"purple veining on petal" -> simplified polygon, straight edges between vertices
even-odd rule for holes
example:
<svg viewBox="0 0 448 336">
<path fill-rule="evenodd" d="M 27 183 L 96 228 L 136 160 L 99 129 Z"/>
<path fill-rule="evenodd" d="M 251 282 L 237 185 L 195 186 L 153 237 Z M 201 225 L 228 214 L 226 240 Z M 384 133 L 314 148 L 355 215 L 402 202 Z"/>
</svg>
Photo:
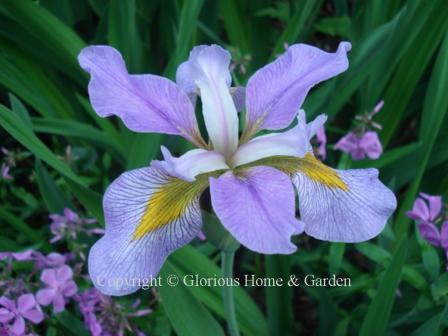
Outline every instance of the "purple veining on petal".
<svg viewBox="0 0 448 336">
<path fill-rule="evenodd" d="M 348 68 L 347 52 L 352 48 L 349 42 L 342 42 L 335 53 L 328 53 L 314 47 L 302 44 L 291 45 L 285 53 L 273 62 L 260 69 L 249 79 L 246 89 L 247 127 L 253 132 L 259 129 L 265 129 L 274 130 L 286 127 L 291 123 L 309 91 L 313 86 L 342 72 Z"/>
</svg>

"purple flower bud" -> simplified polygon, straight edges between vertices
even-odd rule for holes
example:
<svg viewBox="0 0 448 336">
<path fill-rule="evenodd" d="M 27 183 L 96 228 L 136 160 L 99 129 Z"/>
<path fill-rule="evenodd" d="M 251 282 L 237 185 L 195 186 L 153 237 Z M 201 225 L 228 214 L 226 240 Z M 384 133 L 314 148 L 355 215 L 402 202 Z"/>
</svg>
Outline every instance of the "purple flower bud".
<svg viewBox="0 0 448 336">
<path fill-rule="evenodd" d="M 3 163 L 1 166 L 0 171 L 0 175 L 2 179 L 7 180 L 11 180 L 14 178 L 9 174 L 10 166 L 8 165 Z"/>
<path fill-rule="evenodd" d="M 79 232 L 83 232 L 87 234 L 97 234 L 100 232 L 102 232 L 101 229 L 91 229 L 84 227 L 97 222 L 96 219 L 90 218 L 80 218 L 78 214 L 68 208 L 64 208 L 63 215 L 57 214 L 50 214 L 49 218 L 52 221 L 50 225 L 50 229 L 53 235 L 54 236 L 50 239 L 50 243 L 54 243 L 63 239 L 76 239 Z"/>
<path fill-rule="evenodd" d="M 384 104 L 384 100 L 380 100 L 375 106 L 372 111 L 372 116 L 376 114 L 383 108 Z"/>
</svg>

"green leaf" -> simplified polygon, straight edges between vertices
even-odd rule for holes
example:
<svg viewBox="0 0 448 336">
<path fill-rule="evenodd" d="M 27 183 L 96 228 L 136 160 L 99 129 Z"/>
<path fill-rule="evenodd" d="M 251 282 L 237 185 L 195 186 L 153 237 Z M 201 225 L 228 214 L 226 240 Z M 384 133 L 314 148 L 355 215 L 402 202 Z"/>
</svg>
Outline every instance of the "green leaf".
<svg viewBox="0 0 448 336">
<path fill-rule="evenodd" d="M 137 134 L 134 136 L 134 140 L 131 146 L 127 160 L 126 168 L 127 170 L 131 169 L 138 168 L 149 165 L 150 161 L 156 158 L 160 150 L 160 146 L 161 146 L 165 136 L 161 134 Z"/>
<path fill-rule="evenodd" d="M 337 315 L 336 313 L 337 309 L 335 304 L 330 297 L 328 293 L 325 289 L 320 288 L 318 289 L 319 313 L 319 320 L 318 335 L 324 336 L 331 335 L 334 331 L 336 327 L 337 323 Z"/>
<path fill-rule="evenodd" d="M 40 193 L 50 213 L 62 213 L 65 207 L 69 206 L 69 207 L 73 208 L 73 206 L 70 206 L 64 195 L 57 186 L 55 182 L 39 159 L 36 159 L 35 164 L 35 170 Z"/>
<path fill-rule="evenodd" d="M 10 224 L 10 226 L 18 232 L 23 234 L 30 241 L 36 243 L 42 243 L 42 237 L 40 233 L 33 229 L 26 223 L 21 219 L 12 213 L 2 206 L 0 208 L 0 219 L 5 222 Z"/>
<path fill-rule="evenodd" d="M 32 125 L 31 118 L 28 111 L 21 101 L 16 97 L 12 94 L 10 92 L 9 96 L 10 104 L 11 104 L 11 108 L 23 121 L 30 129 L 32 129 Z"/>
<path fill-rule="evenodd" d="M 346 16 L 340 17 L 333 17 L 325 18 L 315 23 L 315 29 L 320 32 L 333 36 L 338 36 L 348 38 L 350 34 L 351 23 L 351 19 Z"/>
<path fill-rule="evenodd" d="M 247 335 L 252 335 L 263 336 L 268 335 L 268 326 L 260 309 L 250 296 L 240 287 L 234 287 L 235 302 L 236 312 L 240 330 Z M 201 278 L 213 278 L 220 273 L 220 268 L 208 258 L 191 246 L 186 246 L 171 255 L 169 261 L 184 275 L 198 274 Z M 225 317 L 222 300 L 222 293 L 220 287 L 208 287 L 196 286 L 190 288 L 194 295 L 206 305 L 214 312 L 220 316 Z"/>
<path fill-rule="evenodd" d="M 138 30 L 136 19 L 136 7 L 135 0 L 111 0 L 109 4 L 108 29 L 108 38 L 110 45 L 118 49 L 121 53 L 126 62 L 129 71 L 134 73 L 142 70 L 143 49 Z"/>
<path fill-rule="evenodd" d="M 414 40 L 408 51 L 404 56 L 391 80 L 389 82 L 383 97 L 385 104 L 381 112 L 375 117 L 376 121 L 382 124 L 383 129 L 380 133 L 381 141 L 385 148 L 391 140 L 397 129 L 400 125 L 412 96 L 416 89 L 423 74 L 439 45 L 448 27 L 448 21 L 445 19 L 448 14 L 448 10 L 447 6 L 435 6 L 425 26 Z"/>
<path fill-rule="evenodd" d="M 18 141 L 29 150 L 38 158 L 45 162 L 61 174 L 66 178 L 67 183 L 75 195 L 91 213 L 101 221 L 103 220 L 101 205 L 101 196 L 95 192 L 87 188 L 84 182 L 76 175 L 72 172 L 68 166 L 54 155 L 51 151 L 23 122 L 16 114 L 2 105 L 0 105 L 0 125 Z"/>
<path fill-rule="evenodd" d="M 26 29 L 29 35 L 35 39 L 39 48 L 48 51 L 48 54 L 57 56 L 58 62 L 53 62 L 53 66 L 59 66 L 59 69 L 69 75 L 79 83 L 83 85 L 86 76 L 80 69 L 76 58 L 80 51 L 85 45 L 79 36 L 74 31 L 45 9 L 40 6 L 38 2 L 30 1 L 4 0 L 0 2 L 0 10 L 10 17 Z"/>
<path fill-rule="evenodd" d="M 399 284 L 402 273 L 402 269 L 406 259 L 407 251 L 407 241 L 406 237 L 403 237 L 400 242 L 396 251 L 393 256 L 392 260 L 385 272 L 382 278 L 367 312 L 366 316 L 361 326 L 360 332 L 360 336 L 377 335 L 382 335 L 385 333 L 396 295 L 396 291 Z"/>
<path fill-rule="evenodd" d="M 414 153 L 422 147 L 422 143 L 418 142 L 420 143 L 415 143 L 392 149 L 384 152 L 379 159 L 374 160 L 370 160 L 352 161 L 352 168 L 369 168 L 374 167 L 379 169 L 387 166 L 393 163 L 397 162 L 399 163 L 404 158 Z"/>
<path fill-rule="evenodd" d="M 249 51 L 248 27 L 247 26 L 243 16 L 242 9 L 239 5 L 242 4 L 234 0 L 219 0 L 219 7 L 220 13 L 224 22 L 224 26 L 229 39 L 231 45 L 232 45 L 240 50 L 244 53 Z"/>
<path fill-rule="evenodd" d="M 235 252 L 239 248 L 240 244 L 223 226 L 217 217 L 205 211 L 202 211 L 203 225 L 202 229 L 208 241 L 214 245 L 218 249 L 222 251 L 231 252 Z"/>
<path fill-rule="evenodd" d="M 104 223 L 104 219 L 102 207 L 102 196 L 98 193 L 82 185 L 75 182 L 69 178 L 65 177 L 66 182 L 69 187 L 73 193 L 83 205 L 100 223 Z"/>
<path fill-rule="evenodd" d="M 177 334 L 181 336 L 195 336 L 224 335 L 222 328 L 209 312 L 197 299 L 183 283 L 181 278 L 179 282 L 176 286 L 170 287 L 166 282 L 158 288 L 161 298 L 163 306 Z M 176 276 L 181 277 L 174 266 L 166 261 L 160 273 L 161 279 L 166 279 L 170 276 Z"/>
<path fill-rule="evenodd" d="M 58 323 L 61 327 L 62 330 L 64 330 L 64 334 L 67 333 L 70 335 L 79 336 L 88 336 L 89 334 L 84 325 L 78 318 L 67 310 L 55 315 L 53 317 Z"/>
<path fill-rule="evenodd" d="M 448 109 L 448 95 L 445 93 L 448 92 L 448 33 L 446 33 L 432 72 L 425 97 L 422 115 L 422 123 L 420 129 L 420 140 L 423 144 L 421 151 L 421 157 L 416 175 L 406 194 L 405 200 L 401 204 L 398 213 L 395 229 L 398 238 L 405 235 L 409 226 L 410 219 L 406 217 L 405 212 L 409 210 L 417 194 L 436 139 L 445 116 Z"/>
<path fill-rule="evenodd" d="M 204 2 L 203 0 L 192 0 L 188 1 L 184 1 L 181 12 L 179 25 L 176 37 L 176 49 L 171 57 L 168 65 L 164 72 L 167 77 L 172 78 L 174 77 L 177 66 L 183 61 L 187 59 L 188 54 L 198 21 L 198 17 Z"/>
<path fill-rule="evenodd" d="M 0 125 L 18 141 L 40 159 L 44 161 L 65 176 L 82 185 L 84 184 L 79 177 L 72 172 L 69 167 L 64 164 L 61 160 L 57 158 L 47 146 L 38 138 L 35 135 L 23 122 L 17 115 L 3 105 L 0 105 Z"/>
<path fill-rule="evenodd" d="M 440 272 L 440 259 L 438 254 L 433 247 L 427 245 L 430 245 L 426 243 L 422 243 L 425 245 L 421 248 L 423 249 L 422 254 L 423 266 L 424 264 L 425 268 L 429 275 L 432 282 L 435 282 L 439 276 Z"/>
<path fill-rule="evenodd" d="M 107 134 L 87 124 L 71 120 L 65 120 L 50 118 L 32 118 L 33 128 L 36 133 L 42 133 L 60 135 L 67 137 L 72 137 L 87 140 L 93 144 L 99 145 L 99 146 L 116 155 L 119 159 L 123 160 L 127 152 L 125 148 L 122 144 L 119 144 Z"/>
<path fill-rule="evenodd" d="M 74 115 L 73 110 L 66 97 L 62 94 L 61 89 L 52 79 L 48 72 L 44 71 L 41 65 L 15 46 L 0 37 L 0 43 L 2 47 L 2 53 L 0 53 L 0 66 L 2 70 L 0 73 L 0 83 L 30 105 L 43 116 L 68 118 Z"/>
<path fill-rule="evenodd" d="M 303 28 L 307 20 L 312 21 L 314 17 L 317 13 L 321 6 L 323 1 L 319 0 L 306 0 L 304 1 L 298 2 L 298 6 L 293 16 L 289 21 L 285 29 L 277 40 L 276 44 L 271 55 L 272 60 L 277 55 L 283 52 L 285 43 L 290 44 L 296 43 L 300 33 L 303 33 Z"/>
<path fill-rule="evenodd" d="M 447 320 L 448 314 L 448 304 L 446 304 L 444 308 L 441 312 L 424 323 L 420 326 L 413 332 L 412 331 L 411 336 L 417 336 L 438 335 L 440 331 L 441 333 L 442 323 Z"/>
<path fill-rule="evenodd" d="M 329 253 L 329 274 L 332 275 L 334 274 L 337 275 L 339 271 L 340 266 L 342 262 L 345 250 L 346 244 L 344 243 L 331 243 Z"/>
<path fill-rule="evenodd" d="M 266 271 L 266 278 L 281 278 L 284 282 L 284 286 L 269 286 L 265 287 L 266 302 L 269 333 L 271 335 L 295 334 L 294 318 L 293 313 L 293 288 L 286 285 L 291 273 L 291 266 L 288 256 L 280 255 L 268 255 L 265 257 Z"/>
</svg>

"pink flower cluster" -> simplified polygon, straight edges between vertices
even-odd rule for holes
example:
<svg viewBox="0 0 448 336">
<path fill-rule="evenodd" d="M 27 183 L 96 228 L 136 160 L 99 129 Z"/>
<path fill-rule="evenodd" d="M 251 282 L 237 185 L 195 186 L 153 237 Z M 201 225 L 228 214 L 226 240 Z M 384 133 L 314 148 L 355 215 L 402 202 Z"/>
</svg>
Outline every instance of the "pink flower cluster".
<svg viewBox="0 0 448 336">
<path fill-rule="evenodd" d="M 34 262 L 36 271 L 42 270 L 40 278 L 45 287 L 39 290 L 35 297 L 33 293 L 19 293 L 28 290 L 23 286 L 17 287 L 11 286 L 7 283 L 1 284 L 6 286 L 13 295 L 21 294 L 15 301 L 5 295 L 0 298 L 0 305 L 4 308 L 0 308 L 0 326 L 10 335 L 18 336 L 25 335 L 26 329 L 26 320 L 33 324 L 37 324 L 43 321 L 44 317 L 41 306 L 53 305 L 53 311 L 56 313 L 63 311 L 69 298 L 74 296 L 78 289 L 76 284 L 73 280 L 73 276 L 72 269 L 66 264 L 67 258 L 59 253 L 51 253 L 45 257 L 39 252 L 32 250 L 28 250 L 20 253 L 6 252 L 0 252 L 0 261 L 6 261 L 10 263 L 13 261 L 30 261 Z M 30 286 L 31 278 L 26 279 Z M 20 282 L 13 278 L 13 282 Z"/>
<path fill-rule="evenodd" d="M 136 335 L 143 336 L 145 334 L 129 323 L 129 318 L 144 316 L 151 313 L 152 309 L 140 309 L 133 312 L 125 313 L 124 307 L 114 302 L 111 297 L 102 294 L 94 288 L 91 288 L 75 296 L 78 303 L 80 311 L 83 316 L 85 325 L 93 336 L 101 336 L 124 335 L 126 329 Z M 140 301 L 138 300 L 129 308 L 135 308 L 140 305 Z"/>
<path fill-rule="evenodd" d="M 54 237 L 50 241 L 50 243 L 54 243 L 63 239 L 76 240 L 79 233 L 83 232 L 89 235 L 94 234 L 104 234 L 104 230 L 96 228 L 86 228 L 86 224 L 87 225 L 93 224 L 97 222 L 95 218 L 81 218 L 74 212 L 70 208 L 65 208 L 62 215 L 58 214 L 51 214 L 49 217 L 51 221 L 50 230 Z"/>
<path fill-rule="evenodd" d="M 27 320 L 33 324 L 38 324 L 43 321 L 44 315 L 33 294 L 23 294 L 15 301 L 12 300 L 4 296 L 0 297 L 0 319 L 1 328 L 9 335 L 20 336 L 25 334 L 26 329 L 25 320 Z"/>
<path fill-rule="evenodd" d="M 20 252 L 0 252 L 0 265 L 4 266 L 0 275 L 0 290 L 3 294 L 0 298 L 0 336 L 33 336 L 34 326 L 43 322 L 46 316 L 43 307 L 52 307 L 52 314 L 57 314 L 65 310 L 69 302 L 76 302 L 87 329 L 95 336 L 101 336 L 124 335 L 126 330 L 136 335 L 145 336 L 140 330 L 131 323 L 130 318 L 140 317 L 152 313 L 150 308 L 139 308 L 140 302 L 124 306 L 117 303 L 110 297 L 102 294 L 94 288 L 90 288 L 80 293 L 74 278 L 87 279 L 81 275 L 81 270 L 84 264 L 84 259 L 78 260 L 81 254 L 72 253 L 62 254 L 54 252 L 45 255 L 38 251 L 30 249 Z M 66 207 L 63 214 L 50 214 L 51 223 L 49 228 L 54 236 L 52 242 L 64 239 L 76 245 L 76 239 L 81 232 L 88 234 L 101 234 L 102 230 L 85 226 L 93 223 L 97 220 L 82 218 Z M 12 269 L 15 262 L 32 262 L 32 272 L 21 274 Z"/>
<path fill-rule="evenodd" d="M 421 236 L 430 244 L 434 246 L 443 248 L 448 258 L 448 220 L 442 210 L 442 197 L 438 195 L 431 195 L 424 193 L 420 193 L 420 195 L 414 202 L 412 210 L 407 212 L 406 215 L 417 222 L 419 226 L 417 226 Z M 440 230 L 438 227 L 440 223 Z"/>
<path fill-rule="evenodd" d="M 382 146 L 379 140 L 377 132 L 369 131 L 365 133 L 360 135 L 350 132 L 338 141 L 334 147 L 335 148 L 347 153 L 351 154 L 353 160 L 363 160 L 366 156 L 371 159 L 378 159 L 382 153 Z"/>
<path fill-rule="evenodd" d="M 335 144 L 334 148 L 350 154 L 353 160 L 361 160 L 367 157 L 371 159 L 377 159 L 381 156 L 383 149 L 377 133 L 375 129 L 381 129 L 382 126 L 372 120 L 373 116 L 381 110 L 385 102 L 381 101 L 373 108 L 371 112 L 364 115 L 355 117 L 358 122 L 358 126 L 352 131 L 347 134 L 343 137 Z"/>
</svg>

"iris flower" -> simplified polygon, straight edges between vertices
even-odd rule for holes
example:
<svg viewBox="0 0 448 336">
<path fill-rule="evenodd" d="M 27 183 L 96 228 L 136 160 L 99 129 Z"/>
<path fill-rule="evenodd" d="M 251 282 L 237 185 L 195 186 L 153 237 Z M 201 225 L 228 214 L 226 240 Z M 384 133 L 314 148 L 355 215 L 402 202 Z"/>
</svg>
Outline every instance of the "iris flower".
<svg viewBox="0 0 448 336">
<path fill-rule="evenodd" d="M 306 123 L 305 114 L 300 108 L 307 94 L 313 86 L 348 69 L 347 53 L 351 47 L 349 43 L 342 42 L 335 53 L 328 53 L 309 45 L 299 44 L 290 46 L 285 53 L 256 72 L 249 80 L 245 89 L 231 87 L 230 53 L 216 45 L 194 47 L 187 60 L 177 68 L 176 82 L 156 75 L 129 75 L 120 53 L 108 46 L 93 46 L 85 48 L 79 56 L 80 64 L 91 76 L 88 88 L 91 103 L 97 114 L 103 117 L 117 115 L 130 130 L 137 132 L 155 132 L 182 136 L 197 147 L 177 158 L 162 146 L 163 161 L 154 161 L 148 166 L 123 173 L 108 187 L 103 200 L 106 226 L 105 235 L 94 244 L 89 255 L 89 273 L 95 285 L 103 294 L 124 295 L 138 290 L 145 280 L 156 276 L 170 253 L 193 240 L 201 230 L 202 223 L 199 196 L 209 187 L 213 209 L 225 228 L 242 244 L 252 251 L 267 254 L 292 254 L 297 248 L 291 241 L 291 236 L 303 233 L 321 240 L 340 242 L 358 242 L 367 240 L 379 234 L 396 207 L 395 195 L 379 181 L 377 169 L 333 170 L 314 158 L 309 140 L 326 121 L 326 116 L 320 115 L 310 123 Z M 202 101 L 202 114 L 207 131 L 208 141 L 200 133 L 195 113 L 196 98 Z M 300 221 L 296 217 L 296 191 L 299 203 Z M 239 133 L 239 118 L 244 119 L 244 128 Z M 262 130 L 277 131 L 259 136 Z M 238 114 L 244 108 L 246 114 Z"/>
</svg>

